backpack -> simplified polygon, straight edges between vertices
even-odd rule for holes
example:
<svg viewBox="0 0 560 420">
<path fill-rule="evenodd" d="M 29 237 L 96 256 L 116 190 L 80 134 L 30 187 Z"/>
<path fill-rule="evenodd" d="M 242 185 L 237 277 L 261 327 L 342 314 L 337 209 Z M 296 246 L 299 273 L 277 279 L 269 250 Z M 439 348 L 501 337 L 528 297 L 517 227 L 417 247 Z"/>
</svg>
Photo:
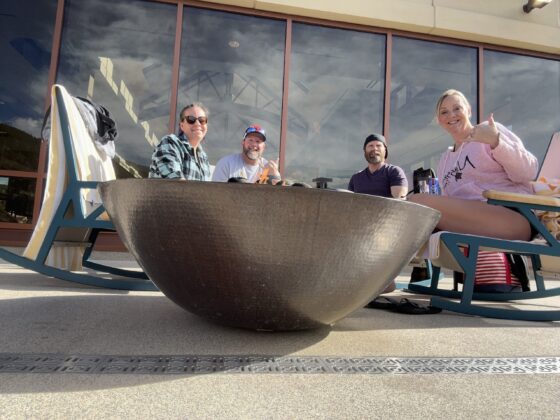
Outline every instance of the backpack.
<svg viewBox="0 0 560 420">
<path fill-rule="evenodd" d="M 425 169 L 421 167 L 413 171 L 413 191 L 415 194 L 420 193 L 420 187 L 419 185 L 421 180 L 427 180 L 430 178 L 435 178 L 435 172 L 430 168 Z"/>
</svg>

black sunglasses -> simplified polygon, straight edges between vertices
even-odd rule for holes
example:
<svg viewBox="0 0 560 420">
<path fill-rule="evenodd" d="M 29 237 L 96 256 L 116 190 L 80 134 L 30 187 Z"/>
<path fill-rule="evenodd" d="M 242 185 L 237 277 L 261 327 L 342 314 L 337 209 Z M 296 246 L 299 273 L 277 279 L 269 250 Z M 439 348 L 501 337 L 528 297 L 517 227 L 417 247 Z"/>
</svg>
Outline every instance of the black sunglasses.
<svg viewBox="0 0 560 420">
<path fill-rule="evenodd" d="M 208 120 L 209 119 L 205 116 L 195 117 L 190 115 L 188 116 L 184 116 L 182 119 L 182 121 L 186 121 L 188 124 L 193 125 L 198 119 L 198 122 L 202 125 L 206 125 Z"/>
</svg>

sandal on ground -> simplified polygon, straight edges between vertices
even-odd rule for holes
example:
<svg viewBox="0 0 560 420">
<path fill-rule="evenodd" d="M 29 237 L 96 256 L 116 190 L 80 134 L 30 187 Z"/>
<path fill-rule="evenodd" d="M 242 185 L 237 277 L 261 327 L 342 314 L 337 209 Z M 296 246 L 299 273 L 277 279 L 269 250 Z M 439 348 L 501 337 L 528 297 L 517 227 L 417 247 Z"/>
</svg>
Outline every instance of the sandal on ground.
<svg viewBox="0 0 560 420">
<path fill-rule="evenodd" d="M 395 299 L 383 296 L 380 296 L 370 302 L 365 306 L 366 308 L 381 309 L 390 310 L 395 307 L 398 303 Z"/>
<path fill-rule="evenodd" d="M 433 314 L 440 313 L 443 309 L 428 305 L 426 306 L 410 300 L 407 298 L 397 299 L 381 296 L 379 296 L 365 306 L 368 308 L 388 310 L 393 312 L 407 314 Z"/>
</svg>

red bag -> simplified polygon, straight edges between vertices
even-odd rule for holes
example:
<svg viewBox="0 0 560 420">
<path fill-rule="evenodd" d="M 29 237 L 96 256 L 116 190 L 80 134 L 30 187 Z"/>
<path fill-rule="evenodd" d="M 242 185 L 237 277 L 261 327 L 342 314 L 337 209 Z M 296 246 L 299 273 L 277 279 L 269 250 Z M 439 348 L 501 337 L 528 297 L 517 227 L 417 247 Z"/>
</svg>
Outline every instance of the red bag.
<svg viewBox="0 0 560 420">
<path fill-rule="evenodd" d="M 505 253 L 499 252 L 483 251 L 479 251 L 477 262 L 475 278 L 475 286 L 499 284 L 504 284 L 516 286 L 521 286 L 519 279 L 512 273 L 510 265 Z"/>
<path fill-rule="evenodd" d="M 477 292 L 501 292 L 522 291 L 522 284 L 516 275 L 512 273 L 511 266 L 506 254 L 502 252 L 484 251 L 479 251 L 477 260 L 474 291 Z M 455 283 L 463 283 L 463 273 L 455 273 L 454 277 Z M 464 254 L 468 257 L 468 250 L 464 249 Z"/>
</svg>

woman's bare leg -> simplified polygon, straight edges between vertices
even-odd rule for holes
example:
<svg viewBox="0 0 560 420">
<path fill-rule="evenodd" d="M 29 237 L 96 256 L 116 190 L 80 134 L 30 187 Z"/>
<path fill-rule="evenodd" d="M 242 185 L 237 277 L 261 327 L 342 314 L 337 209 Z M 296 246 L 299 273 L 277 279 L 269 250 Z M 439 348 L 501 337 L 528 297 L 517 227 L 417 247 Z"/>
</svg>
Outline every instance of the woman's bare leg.
<svg viewBox="0 0 560 420">
<path fill-rule="evenodd" d="M 501 206 L 488 204 L 481 201 L 469 200 L 426 194 L 414 194 L 408 198 L 409 201 L 424 205 L 440 211 L 442 215 L 437 226 L 440 230 L 515 240 L 529 240 L 531 235 L 530 223 L 521 214 Z"/>
</svg>

